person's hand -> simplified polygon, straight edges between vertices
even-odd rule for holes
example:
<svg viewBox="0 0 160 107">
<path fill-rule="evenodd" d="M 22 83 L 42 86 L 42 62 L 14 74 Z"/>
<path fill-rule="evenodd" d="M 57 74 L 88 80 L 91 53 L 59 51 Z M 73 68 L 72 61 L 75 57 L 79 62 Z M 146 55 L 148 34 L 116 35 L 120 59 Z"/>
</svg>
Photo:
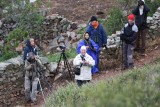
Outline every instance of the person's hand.
<svg viewBox="0 0 160 107">
<path fill-rule="evenodd" d="M 87 61 L 84 62 L 86 63 L 84 64 L 89 65 L 89 62 Z"/>
</svg>

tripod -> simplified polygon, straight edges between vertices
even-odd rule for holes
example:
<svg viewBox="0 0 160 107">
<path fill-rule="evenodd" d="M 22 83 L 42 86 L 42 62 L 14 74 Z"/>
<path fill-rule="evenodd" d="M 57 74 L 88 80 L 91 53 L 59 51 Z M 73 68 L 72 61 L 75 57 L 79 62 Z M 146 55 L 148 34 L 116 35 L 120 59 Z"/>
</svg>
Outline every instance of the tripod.
<svg viewBox="0 0 160 107">
<path fill-rule="evenodd" d="M 56 70 L 56 74 L 58 74 L 58 69 L 60 65 L 61 60 L 63 59 L 64 63 L 64 67 L 66 68 L 67 66 L 68 71 L 71 81 L 73 80 L 71 73 L 71 67 L 66 56 L 65 49 L 62 49 L 62 50 L 59 61 L 58 60 L 58 64 Z"/>
<path fill-rule="evenodd" d="M 51 86 L 47 81 L 45 76 L 44 75 L 43 71 L 38 69 L 37 70 L 36 62 L 34 62 L 31 67 L 32 67 L 32 71 L 34 71 L 31 73 L 35 72 L 36 74 L 36 76 L 38 80 L 38 84 L 37 85 L 39 84 L 40 91 L 41 91 L 44 102 L 46 105 L 46 100 L 44 95 L 44 91 L 43 91 L 40 79 L 40 77 L 42 81 L 43 79 L 46 85 L 47 84 L 51 92 Z"/>
</svg>

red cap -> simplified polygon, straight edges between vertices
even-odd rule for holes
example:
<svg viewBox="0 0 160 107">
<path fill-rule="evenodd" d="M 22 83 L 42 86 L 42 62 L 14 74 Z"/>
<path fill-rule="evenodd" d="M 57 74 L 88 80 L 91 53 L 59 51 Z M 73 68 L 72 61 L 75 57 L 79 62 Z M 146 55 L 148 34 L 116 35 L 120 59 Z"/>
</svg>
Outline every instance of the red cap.
<svg viewBox="0 0 160 107">
<path fill-rule="evenodd" d="M 135 16 L 133 15 L 135 14 L 131 14 L 128 16 L 128 20 L 130 20 L 134 21 Z"/>
</svg>

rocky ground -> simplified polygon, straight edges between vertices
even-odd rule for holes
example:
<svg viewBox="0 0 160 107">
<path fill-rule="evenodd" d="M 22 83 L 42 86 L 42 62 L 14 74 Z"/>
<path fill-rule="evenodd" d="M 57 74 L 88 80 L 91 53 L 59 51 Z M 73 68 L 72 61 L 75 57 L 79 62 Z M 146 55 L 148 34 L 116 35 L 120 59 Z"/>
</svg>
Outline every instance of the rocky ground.
<svg viewBox="0 0 160 107">
<path fill-rule="evenodd" d="M 49 2 L 48 1 L 50 0 L 45 0 L 45 4 L 48 3 L 51 8 L 49 13 L 62 15 L 63 16 L 70 20 L 78 22 L 84 22 L 89 20 L 90 16 L 95 15 L 96 15 L 97 12 L 104 12 L 104 13 L 106 16 L 108 11 L 112 6 L 113 8 L 113 4 L 115 7 L 115 1 L 117 0 L 111 0 L 113 1 L 107 0 L 53 0 Z"/>
</svg>

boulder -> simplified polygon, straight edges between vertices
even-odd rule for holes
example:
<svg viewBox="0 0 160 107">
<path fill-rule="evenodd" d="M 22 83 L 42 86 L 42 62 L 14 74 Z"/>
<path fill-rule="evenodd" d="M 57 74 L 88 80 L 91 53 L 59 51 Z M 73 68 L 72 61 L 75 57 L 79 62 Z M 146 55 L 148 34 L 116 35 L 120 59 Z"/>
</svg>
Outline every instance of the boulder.
<svg viewBox="0 0 160 107">
<path fill-rule="evenodd" d="M 49 69 L 51 73 L 54 73 L 55 72 L 58 65 L 57 63 L 53 62 L 52 61 L 49 65 Z"/>
<path fill-rule="evenodd" d="M 80 25 L 79 23 L 78 28 L 86 28 L 87 26 L 87 24 L 85 23 L 81 24 Z"/>
<path fill-rule="evenodd" d="M 0 28 L 1 28 L 3 23 L 2 22 L 0 19 Z"/>
<path fill-rule="evenodd" d="M 157 10 L 157 12 L 159 12 L 160 14 L 160 6 Z"/>
</svg>

